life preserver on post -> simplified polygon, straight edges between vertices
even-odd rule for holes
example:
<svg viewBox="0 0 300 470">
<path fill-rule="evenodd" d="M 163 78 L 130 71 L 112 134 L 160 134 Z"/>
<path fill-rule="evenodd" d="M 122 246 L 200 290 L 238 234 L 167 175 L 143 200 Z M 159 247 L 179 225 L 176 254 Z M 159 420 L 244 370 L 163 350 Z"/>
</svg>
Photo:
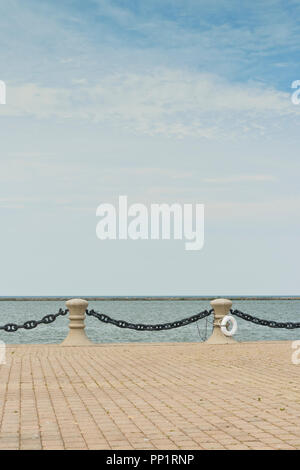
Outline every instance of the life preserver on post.
<svg viewBox="0 0 300 470">
<path fill-rule="evenodd" d="M 221 329 L 222 333 L 226 336 L 232 336 L 236 333 L 237 329 L 237 322 L 235 318 L 231 315 L 225 315 L 222 320 L 221 323 Z M 227 328 L 228 323 L 232 323 L 230 324 L 232 325 L 230 330 L 228 329 Z"/>
</svg>

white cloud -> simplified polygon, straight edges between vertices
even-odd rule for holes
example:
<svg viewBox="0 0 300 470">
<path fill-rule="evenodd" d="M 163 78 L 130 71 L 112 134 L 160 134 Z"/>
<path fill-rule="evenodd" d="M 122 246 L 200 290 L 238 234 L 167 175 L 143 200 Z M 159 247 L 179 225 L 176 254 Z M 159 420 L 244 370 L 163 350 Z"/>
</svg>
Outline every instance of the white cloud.
<svg viewBox="0 0 300 470">
<path fill-rule="evenodd" d="M 276 181 L 278 179 L 274 176 L 270 175 L 248 175 L 244 174 L 246 175 L 235 175 L 223 177 L 204 178 L 202 182 L 209 183 L 214 183 L 218 184 L 227 183 L 252 182 Z"/>
<path fill-rule="evenodd" d="M 209 138 L 228 137 L 235 137 L 250 133 L 262 135 L 275 128 L 282 121 L 293 120 L 300 117 L 300 109 L 291 103 L 289 93 L 281 92 L 260 84 L 237 85 L 229 83 L 215 76 L 167 68 L 154 70 L 150 73 L 113 73 L 105 75 L 94 85 L 89 87 L 83 82 L 77 81 L 76 86 L 67 88 L 51 88 L 41 87 L 35 84 L 27 84 L 7 87 L 7 105 L 1 107 L 0 115 L 23 116 L 30 115 L 38 118 L 81 119 L 97 122 L 126 129 L 138 134 L 174 136 L 181 138 L 187 136 L 197 136 Z"/>
<path fill-rule="evenodd" d="M 235 219 L 244 218 L 254 220 L 272 220 L 278 223 L 278 221 L 291 223 L 291 218 L 293 218 L 295 213 L 299 213 L 300 207 L 300 198 L 297 196 L 293 197 L 283 196 L 282 197 L 265 200 L 241 202 L 233 201 L 220 201 L 213 203 L 207 204 L 207 210 L 206 212 L 207 216 L 215 219 L 220 218 L 230 219 L 231 218 Z"/>
</svg>

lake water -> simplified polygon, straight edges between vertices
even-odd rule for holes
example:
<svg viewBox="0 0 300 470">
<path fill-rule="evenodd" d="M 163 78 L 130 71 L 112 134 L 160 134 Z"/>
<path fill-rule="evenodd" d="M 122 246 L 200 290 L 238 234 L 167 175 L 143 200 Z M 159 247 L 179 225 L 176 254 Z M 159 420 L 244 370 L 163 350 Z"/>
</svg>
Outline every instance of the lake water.
<svg viewBox="0 0 300 470">
<path fill-rule="evenodd" d="M 209 301 L 203 300 L 194 300 L 180 301 L 176 300 L 160 301 L 156 300 L 146 301 L 121 301 L 102 300 L 89 302 L 89 308 L 106 314 L 114 318 L 137 323 L 163 323 L 181 319 L 206 309 L 210 309 Z M 98 343 L 139 342 L 195 342 L 202 341 L 205 335 L 210 336 L 212 329 L 211 316 L 208 323 L 204 319 L 196 323 L 176 329 L 163 331 L 144 332 L 122 329 L 109 324 L 105 324 L 92 317 L 86 317 L 86 332 L 90 339 Z M 300 322 L 300 300 L 237 300 L 233 302 L 233 307 L 267 320 Z M 33 319 L 38 320 L 47 314 L 54 313 L 65 306 L 62 301 L 0 301 L 0 325 L 11 323 L 21 324 L 25 321 Z M 68 333 L 68 317 L 60 317 L 53 323 L 49 325 L 40 325 L 31 331 L 22 329 L 13 333 L 6 333 L 0 329 L 0 339 L 8 344 L 31 343 L 57 343 L 62 341 Z M 300 330 L 283 330 L 260 326 L 245 321 L 237 318 L 238 330 L 235 338 L 239 341 L 284 340 L 291 340 L 300 339 Z"/>
</svg>

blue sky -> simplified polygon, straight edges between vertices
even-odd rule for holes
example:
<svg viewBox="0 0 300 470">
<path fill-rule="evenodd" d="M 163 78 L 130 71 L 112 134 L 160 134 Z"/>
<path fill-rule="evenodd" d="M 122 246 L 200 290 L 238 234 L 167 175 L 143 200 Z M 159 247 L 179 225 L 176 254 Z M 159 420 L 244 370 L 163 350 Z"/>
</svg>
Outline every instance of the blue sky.
<svg viewBox="0 0 300 470">
<path fill-rule="evenodd" d="M 296 1 L 256 1 L 244 3 L 236 1 L 139 1 L 89 0 L 83 1 L 10 0 L 0 5 L 1 80 L 7 83 L 7 105 L 0 105 L 0 197 L 2 264 L 1 295 L 168 295 L 299 294 L 298 276 L 299 252 L 299 131 L 300 107 L 291 102 L 291 82 L 300 78 L 299 61 L 300 28 L 299 23 L 300 4 Z M 96 207 L 102 202 L 115 202 L 120 194 L 127 194 L 130 202 L 197 202 L 206 204 L 205 246 L 201 252 L 185 252 L 181 241 L 102 242 L 96 238 Z"/>
</svg>

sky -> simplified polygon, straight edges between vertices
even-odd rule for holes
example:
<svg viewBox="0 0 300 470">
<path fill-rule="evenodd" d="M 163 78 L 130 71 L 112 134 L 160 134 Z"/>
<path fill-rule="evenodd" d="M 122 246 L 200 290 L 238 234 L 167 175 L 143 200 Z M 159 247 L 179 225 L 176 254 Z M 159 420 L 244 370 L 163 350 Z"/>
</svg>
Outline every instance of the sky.
<svg viewBox="0 0 300 470">
<path fill-rule="evenodd" d="M 1 57 L 0 76 L 7 88 L 6 105 L 0 105 L 0 187 L 1 245 L 0 295 L 225 295 L 299 295 L 299 220 L 300 198 L 299 182 L 300 106 L 292 102 L 292 82 L 300 79 L 300 2 L 275 0 L 244 2 L 229 0 L 84 0 L 8 0 L 0 4 L 0 37 Z M 99 240 L 96 236 L 96 210 L 100 203 L 116 203 L 120 195 L 127 195 L 129 203 L 194 203 L 205 204 L 205 244 L 201 251 L 186 251 L 181 240 Z"/>
</svg>

